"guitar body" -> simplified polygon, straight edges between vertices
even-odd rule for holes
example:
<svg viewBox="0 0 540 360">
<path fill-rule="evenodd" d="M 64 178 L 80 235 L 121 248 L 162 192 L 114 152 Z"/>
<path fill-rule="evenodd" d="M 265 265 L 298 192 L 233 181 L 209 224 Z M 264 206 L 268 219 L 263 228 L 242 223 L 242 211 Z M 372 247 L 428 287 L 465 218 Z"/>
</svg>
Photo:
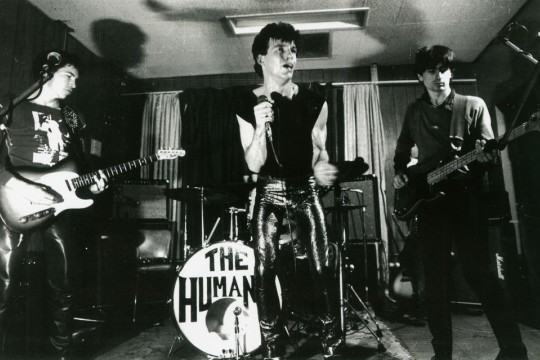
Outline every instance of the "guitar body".
<svg viewBox="0 0 540 360">
<path fill-rule="evenodd" d="M 394 200 L 394 214 L 397 219 L 404 221 L 412 219 L 422 205 L 429 202 L 434 201 L 445 195 L 442 186 L 430 186 L 427 182 L 425 175 L 418 175 L 416 176 L 409 176 L 409 181 L 407 185 L 399 189 L 395 189 Z"/>
<path fill-rule="evenodd" d="M 33 231 L 40 227 L 45 225 L 66 209 L 79 209 L 89 207 L 94 201 L 90 199 L 82 199 L 77 196 L 75 189 L 70 187 L 66 180 L 77 178 L 79 175 L 72 171 L 74 167 L 72 163 L 65 163 L 51 169 L 41 170 L 32 170 L 18 169 L 17 174 L 33 183 L 46 185 L 63 197 L 63 201 L 50 205 L 33 204 L 23 196 L 15 191 L 4 187 L 0 188 L 0 216 L 8 228 L 14 231 L 24 233 Z"/>
<path fill-rule="evenodd" d="M 100 175 L 98 171 L 79 176 L 76 172 L 75 164 L 71 162 L 62 162 L 51 168 L 41 169 L 18 168 L 14 169 L 20 178 L 24 178 L 29 182 L 48 186 L 52 192 L 56 192 L 62 198 L 61 202 L 49 205 L 34 204 L 16 191 L 0 186 L 0 217 L 9 229 L 23 233 L 33 231 L 46 224 L 63 211 L 67 209 L 79 209 L 89 207 L 94 201 L 90 199 L 83 199 L 77 196 L 76 191 L 85 186 L 89 186 L 95 183 L 95 178 Z M 133 170 L 156 161 L 167 159 L 173 159 L 185 156 L 185 151 L 181 149 L 160 149 L 156 154 L 110 167 L 101 170 L 108 179 L 125 172 Z"/>
<path fill-rule="evenodd" d="M 391 296 L 396 299 L 401 300 L 412 300 L 414 293 L 412 282 L 412 278 L 406 274 L 406 270 L 402 269 L 396 270 L 398 272 L 393 276 L 393 280 L 391 281 L 390 292 Z"/>
<path fill-rule="evenodd" d="M 395 206 L 394 215 L 400 220 L 409 220 L 414 216 L 422 204 L 436 200 L 446 194 L 440 186 L 444 187 L 444 180 L 453 173 L 476 160 L 478 155 L 477 150 L 475 149 L 459 157 L 454 155 L 453 159 L 434 170 L 423 176 L 412 176 L 408 174 L 409 180 L 408 185 L 395 191 Z M 498 141 L 501 140 L 505 143 L 532 131 L 536 131 L 540 129 L 540 111 L 531 115 L 530 119 L 503 136 L 498 138 L 491 146 L 486 146 L 488 151 L 498 148 Z M 414 172 L 415 165 L 408 169 L 408 173 Z"/>
</svg>

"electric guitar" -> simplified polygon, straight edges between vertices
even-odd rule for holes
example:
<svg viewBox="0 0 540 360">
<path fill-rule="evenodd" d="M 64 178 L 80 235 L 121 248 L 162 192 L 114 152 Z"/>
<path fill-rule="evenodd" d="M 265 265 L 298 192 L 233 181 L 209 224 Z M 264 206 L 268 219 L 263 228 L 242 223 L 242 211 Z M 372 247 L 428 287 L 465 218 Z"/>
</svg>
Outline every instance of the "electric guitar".
<svg viewBox="0 0 540 360">
<path fill-rule="evenodd" d="M 444 186 L 439 186 L 442 181 L 455 171 L 469 164 L 477 159 L 477 151 L 473 150 L 441 166 L 426 174 L 421 174 L 413 176 L 409 176 L 409 181 L 407 185 L 399 189 L 395 189 L 394 206 L 394 215 L 400 220 L 408 220 L 412 218 L 423 204 L 436 200 L 446 195 L 444 191 Z M 515 128 L 508 137 L 508 142 L 529 132 L 539 130 L 540 126 L 540 111 L 532 115 L 528 121 Z M 502 136 L 496 140 L 502 139 Z"/>
<path fill-rule="evenodd" d="M 44 185 L 61 196 L 63 201 L 49 205 L 34 204 L 21 194 L 14 190 L 6 187 L 0 187 L 0 217 L 8 228 L 21 233 L 30 232 L 37 229 L 65 210 L 87 208 L 93 203 L 93 199 L 84 199 L 77 196 L 76 191 L 95 183 L 95 178 L 99 175 L 98 171 L 79 176 L 75 171 L 75 164 L 69 161 L 60 163 L 51 168 L 45 169 L 16 169 L 18 176 L 38 185 Z M 186 152 L 182 149 L 162 149 L 155 154 L 140 159 L 134 160 L 101 170 L 109 179 L 116 175 L 142 167 L 158 160 L 173 159 L 184 156 Z"/>
</svg>

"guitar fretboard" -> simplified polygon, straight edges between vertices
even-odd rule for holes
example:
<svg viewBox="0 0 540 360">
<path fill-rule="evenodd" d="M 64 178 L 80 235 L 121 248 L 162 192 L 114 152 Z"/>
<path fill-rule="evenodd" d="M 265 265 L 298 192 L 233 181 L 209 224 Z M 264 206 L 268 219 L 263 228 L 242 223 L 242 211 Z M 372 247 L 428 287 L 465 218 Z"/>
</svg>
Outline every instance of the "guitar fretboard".
<svg viewBox="0 0 540 360">
<path fill-rule="evenodd" d="M 109 178 L 111 178 L 114 176 L 119 175 L 128 171 L 136 169 L 154 162 L 159 160 L 158 156 L 155 154 L 140 159 L 134 160 L 117 165 L 106 168 L 102 170 L 105 175 Z M 98 177 L 99 179 L 99 171 L 95 171 L 75 178 L 70 180 L 73 188 L 77 189 L 94 184 L 95 182 L 95 178 Z"/>
<path fill-rule="evenodd" d="M 477 155 L 476 150 L 474 150 L 456 159 L 451 161 L 427 174 L 427 180 L 428 184 L 433 185 L 445 179 L 449 175 L 458 169 L 464 167 L 477 159 Z M 538 129 L 538 121 L 533 120 L 529 120 L 514 129 L 510 134 L 507 141 L 510 141 L 531 131 Z M 503 138 L 503 136 L 496 139 L 499 140 Z"/>
</svg>

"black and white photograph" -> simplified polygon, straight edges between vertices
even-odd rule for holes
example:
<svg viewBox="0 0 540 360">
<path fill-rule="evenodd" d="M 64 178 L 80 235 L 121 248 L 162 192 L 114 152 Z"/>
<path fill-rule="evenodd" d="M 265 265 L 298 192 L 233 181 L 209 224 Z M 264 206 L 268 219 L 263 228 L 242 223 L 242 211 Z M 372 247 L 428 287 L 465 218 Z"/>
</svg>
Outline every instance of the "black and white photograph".
<svg viewBox="0 0 540 360">
<path fill-rule="evenodd" d="M 540 360 L 540 0 L 0 0 L 0 360 Z"/>
</svg>

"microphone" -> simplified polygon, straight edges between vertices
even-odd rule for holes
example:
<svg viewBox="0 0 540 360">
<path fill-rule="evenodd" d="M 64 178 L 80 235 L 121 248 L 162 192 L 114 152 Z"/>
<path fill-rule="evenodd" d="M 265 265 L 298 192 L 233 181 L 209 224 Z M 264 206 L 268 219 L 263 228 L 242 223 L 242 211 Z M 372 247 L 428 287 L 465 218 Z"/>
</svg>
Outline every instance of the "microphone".
<svg viewBox="0 0 540 360">
<path fill-rule="evenodd" d="M 272 134 L 272 130 L 270 125 L 270 121 L 269 121 L 265 123 L 265 128 L 266 134 L 271 143 L 272 142 L 273 142 Z M 257 104 L 259 104 L 263 102 L 267 102 L 268 100 L 268 99 L 265 95 L 261 95 L 257 97 Z M 274 93 L 270 94 L 273 96 Z"/>
<path fill-rule="evenodd" d="M 271 99 L 275 101 L 276 102 L 278 102 L 282 100 L 283 99 L 283 95 L 277 92 L 273 92 L 269 95 L 271 95 Z"/>
<path fill-rule="evenodd" d="M 46 57 L 46 61 L 43 65 L 42 67 L 44 71 L 48 71 L 52 68 L 58 66 L 62 61 L 62 56 L 57 52 L 53 51 L 53 52 L 48 53 Z"/>
<path fill-rule="evenodd" d="M 54 66 L 58 66 L 61 62 L 62 60 L 62 56 L 57 52 L 53 52 L 55 51 L 51 52 L 47 55 L 47 62 L 52 65 Z"/>
</svg>

